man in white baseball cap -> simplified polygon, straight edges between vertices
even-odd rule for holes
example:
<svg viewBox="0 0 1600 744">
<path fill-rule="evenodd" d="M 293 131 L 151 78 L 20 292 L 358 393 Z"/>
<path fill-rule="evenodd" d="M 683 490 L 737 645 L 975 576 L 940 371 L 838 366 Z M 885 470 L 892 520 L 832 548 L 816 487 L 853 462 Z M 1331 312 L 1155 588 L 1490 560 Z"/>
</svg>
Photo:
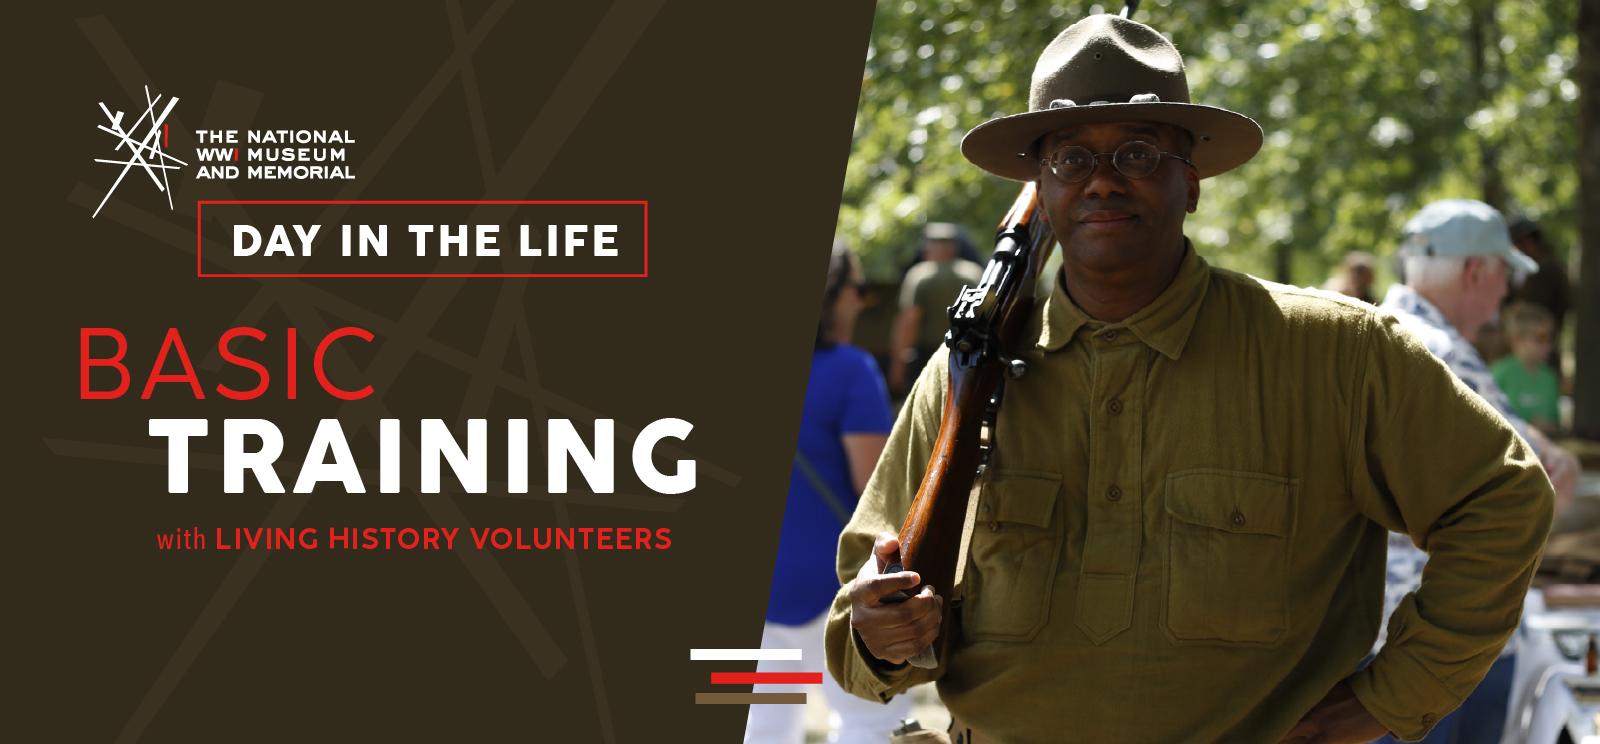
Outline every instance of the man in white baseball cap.
<svg viewBox="0 0 1600 744">
<path fill-rule="evenodd" d="M 1472 344 L 1481 328 L 1494 320 L 1511 283 L 1537 270 L 1537 262 L 1513 246 L 1507 224 L 1500 212 L 1484 202 L 1465 199 L 1446 199 L 1427 204 L 1407 223 L 1399 252 L 1403 262 L 1403 283 L 1391 287 L 1380 307 L 1397 315 L 1403 327 L 1423 342 L 1429 351 L 1446 363 L 1462 382 L 1505 416 L 1534 447 L 1555 485 L 1559 504 L 1569 498 L 1576 486 L 1577 462 L 1512 412 L 1508 399 L 1495 383 L 1488 367 Z"/>
</svg>

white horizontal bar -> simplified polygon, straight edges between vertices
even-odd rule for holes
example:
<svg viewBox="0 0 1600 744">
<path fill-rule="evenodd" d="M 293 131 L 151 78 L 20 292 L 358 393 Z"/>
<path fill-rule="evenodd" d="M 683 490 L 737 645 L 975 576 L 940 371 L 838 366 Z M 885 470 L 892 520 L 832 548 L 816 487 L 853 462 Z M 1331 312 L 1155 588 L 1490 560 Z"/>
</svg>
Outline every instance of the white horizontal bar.
<svg viewBox="0 0 1600 744">
<path fill-rule="evenodd" d="M 800 661 L 802 657 L 801 649 L 690 649 L 690 661 L 775 660 Z"/>
</svg>

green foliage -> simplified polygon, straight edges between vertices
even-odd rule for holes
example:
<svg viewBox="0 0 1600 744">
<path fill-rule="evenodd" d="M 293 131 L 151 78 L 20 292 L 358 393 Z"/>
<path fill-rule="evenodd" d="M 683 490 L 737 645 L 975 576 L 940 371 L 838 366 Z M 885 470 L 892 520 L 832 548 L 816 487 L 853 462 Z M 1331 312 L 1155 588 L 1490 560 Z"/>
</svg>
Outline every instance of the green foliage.
<svg viewBox="0 0 1600 744">
<path fill-rule="evenodd" d="M 1576 240 L 1576 88 L 1571 75 L 1577 52 L 1573 3 L 1563 1 L 1457 0 L 1229 0 L 1189 3 L 1148 0 L 1135 17 L 1169 34 L 1185 55 L 1193 99 L 1252 115 L 1268 133 L 1262 152 L 1243 168 L 1203 182 L 1200 212 L 1190 217 L 1187 232 L 1214 263 L 1274 278 L 1281 259 L 1295 284 L 1319 284 L 1346 252 L 1360 249 L 1391 256 L 1401 226 L 1423 203 L 1448 196 L 1487 198 L 1509 213 L 1539 218 L 1559 251 Z M 983 246 L 1017 186 L 981 172 L 961 158 L 958 145 L 965 131 L 989 118 L 1025 109 L 1029 77 L 1038 54 L 1056 33 L 1080 17 L 1122 5 L 1032 0 L 969 3 L 946 0 L 880 0 L 873 30 L 838 228 L 863 254 L 869 274 L 893 280 L 915 252 L 919 225 L 931 220 L 960 222 Z M 1495 198 L 1485 162 L 1504 184 L 1504 198 Z"/>
</svg>

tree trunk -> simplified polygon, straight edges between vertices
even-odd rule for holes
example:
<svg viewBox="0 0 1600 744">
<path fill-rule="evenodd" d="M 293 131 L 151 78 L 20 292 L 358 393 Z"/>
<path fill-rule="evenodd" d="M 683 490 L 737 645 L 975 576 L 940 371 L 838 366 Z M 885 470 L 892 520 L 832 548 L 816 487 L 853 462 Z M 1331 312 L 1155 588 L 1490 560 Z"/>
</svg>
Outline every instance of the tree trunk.
<svg viewBox="0 0 1600 744">
<path fill-rule="evenodd" d="M 1579 43 L 1578 58 L 1574 73 L 1579 90 L 1579 150 L 1577 160 L 1580 182 L 1578 207 L 1580 264 L 1578 287 L 1588 290 L 1576 292 L 1576 365 L 1574 382 L 1575 412 L 1575 433 L 1586 438 L 1600 440 L 1600 0 L 1580 0 L 1577 34 Z"/>
<path fill-rule="evenodd" d="M 1469 30 L 1472 54 L 1473 86 L 1477 106 L 1481 108 L 1493 105 L 1500 84 L 1499 41 L 1501 34 L 1497 19 L 1497 0 L 1481 0 L 1472 4 Z M 1507 206 L 1506 192 L 1500 166 L 1500 144 L 1486 135 L 1480 135 L 1478 139 L 1480 162 L 1480 184 L 1482 201 L 1504 212 Z"/>
<path fill-rule="evenodd" d="M 1292 241 L 1279 241 L 1273 246 L 1274 269 L 1274 281 L 1281 284 L 1293 284 L 1292 269 Z"/>
</svg>

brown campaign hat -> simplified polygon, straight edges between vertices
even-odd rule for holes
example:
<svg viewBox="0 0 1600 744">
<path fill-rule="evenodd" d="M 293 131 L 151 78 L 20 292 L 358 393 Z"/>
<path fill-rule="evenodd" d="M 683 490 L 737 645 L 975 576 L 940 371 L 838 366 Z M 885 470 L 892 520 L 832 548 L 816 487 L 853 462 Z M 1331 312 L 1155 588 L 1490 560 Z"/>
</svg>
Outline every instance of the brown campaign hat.
<svg viewBox="0 0 1600 744">
<path fill-rule="evenodd" d="M 1060 33 L 1042 53 L 1032 77 L 1028 112 L 990 120 L 969 131 L 961 143 L 965 158 L 987 171 L 1009 179 L 1027 181 L 1038 177 L 1039 167 L 1033 148 L 1041 136 L 1078 124 L 1147 121 L 1174 125 L 1189 131 L 1195 139 L 1192 160 L 1201 178 L 1217 175 L 1248 161 L 1260 148 L 1263 138 L 1262 128 L 1252 118 L 1221 108 L 1191 103 L 1181 55 L 1171 42 L 1149 26 L 1113 15 L 1096 15 L 1078 22 Z"/>
</svg>

